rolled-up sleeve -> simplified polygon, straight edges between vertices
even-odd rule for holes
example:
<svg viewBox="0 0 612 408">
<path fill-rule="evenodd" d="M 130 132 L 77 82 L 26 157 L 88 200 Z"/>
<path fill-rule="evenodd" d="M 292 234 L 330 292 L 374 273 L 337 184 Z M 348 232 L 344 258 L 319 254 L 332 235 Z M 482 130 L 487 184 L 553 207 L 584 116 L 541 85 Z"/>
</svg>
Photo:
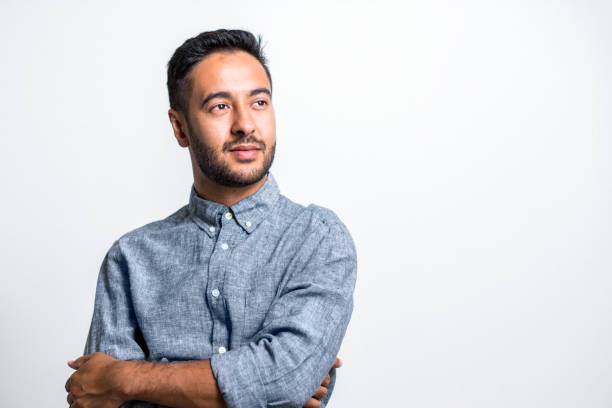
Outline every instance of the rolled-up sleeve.
<svg viewBox="0 0 612 408">
<path fill-rule="evenodd" d="M 139 332 L 132 305 L 127 264 L 121 250 L 120 244 L 117 240 L 109 250 L 102 263 L 98 276 L 93 315 L 85 347 L 84 353 L 88 354 L 96 352 L 102 352 L 121 360 L 141 360 L 145 358 L 145 354 L 138 340 Z"/>
<path fill-rule="evenodd" d="M 354 243 L 345 225 L 338 221 L 326 225 L 326 232 L 314 241 L 306 239 L 291 268 L 287 281 L 269 309 L 262 328 L 248 344 L 222 354 L 215 354 L 211 359 L 211 366 L 227 406 L 233 408 L 276 407 L 301 407 L 316 391 L 335 360 L 345 334 L 353 308 L 353 294 L 357 271 L 357 259 Z"/>
</svg>

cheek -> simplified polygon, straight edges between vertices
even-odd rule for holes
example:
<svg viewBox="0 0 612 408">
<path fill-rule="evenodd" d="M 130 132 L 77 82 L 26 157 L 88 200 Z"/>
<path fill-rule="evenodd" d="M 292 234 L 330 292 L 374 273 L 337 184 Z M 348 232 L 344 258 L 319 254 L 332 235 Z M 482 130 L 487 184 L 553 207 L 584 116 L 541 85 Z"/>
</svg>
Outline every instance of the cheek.
<svg viewBox="0 0 612 408">
<path fill-rule="evenodd" d="M 202 143 L 208 146 L 219 150 L 225 140 L 225 136 L 227 133 L 227 126 L 220 121 L 198 121 L 194 130 L 194 136 L 197 136 Z"/>
<path fill-rule="evenodd" d="M 276 129 L 275 116 L 273 112 L 271 114 L 266 116 L 262 122 L 262 123 L 264 127 L 263 132 L 266 139 L 273 140 L 275 139 L 275 127 Z"/>
</svg>

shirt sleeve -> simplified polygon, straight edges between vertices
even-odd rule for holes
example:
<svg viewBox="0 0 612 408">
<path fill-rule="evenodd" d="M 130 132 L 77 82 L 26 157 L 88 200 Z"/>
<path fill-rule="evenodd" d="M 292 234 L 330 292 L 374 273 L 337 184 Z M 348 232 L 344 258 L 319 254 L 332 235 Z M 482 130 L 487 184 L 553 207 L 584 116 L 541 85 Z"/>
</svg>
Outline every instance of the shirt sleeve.
<svg viewBox="0 0 612 408">
<path fill-rule="evenodd" d="M 222 354 L 215 354 L 211 359 L 211 366 L 224 400 L 229 408 L 273 407 L 278 408 L 301 407 L 316 391 L 335 360 L 348 325 L 353 308 L 353 292 L 356 280 L 357 262 L 354 244 L 346 227 L 340 221 L 328 226 L 328 233 L 313 239 L 307 238 L 295 258 L 286 284 L 273 302 L 263 323 L 263 327 L 248 344 Z"/>
<path fill-rule="evenodd" d="M 84 353 L 88 354 L 96 352 L 102 352 L 121 360 L 145 360 L 145 352 L 141 346 L 144 342 L 136 321 L 131 298 L 127 264 L 121 250 L 119 241 L 116 241 L 109 250 L 104 259 L 99 272 L 97 283 L 93 315 L 85 347 Z"/>
</svg>

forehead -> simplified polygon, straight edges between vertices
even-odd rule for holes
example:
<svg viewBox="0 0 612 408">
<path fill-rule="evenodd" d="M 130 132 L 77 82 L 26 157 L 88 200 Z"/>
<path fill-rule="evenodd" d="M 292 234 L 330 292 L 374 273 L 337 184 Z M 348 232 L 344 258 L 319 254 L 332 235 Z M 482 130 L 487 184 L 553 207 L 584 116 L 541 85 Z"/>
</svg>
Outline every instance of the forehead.
<svg viewBox="0 0 612 408">
<path fill-rule="evenodd" d="M 255 89 L 264 87 L 270 89 L 270 83 L 264 68 L 255 57 L 243 51 L 225 51 L 223 52 L 216 52 L 208 56 L 196 64 L 190 73 L 192 89 L 192 95 L 199 98 L 212 92 L 225 91 L 231 93 L 248 92 Z"/>
</svg>

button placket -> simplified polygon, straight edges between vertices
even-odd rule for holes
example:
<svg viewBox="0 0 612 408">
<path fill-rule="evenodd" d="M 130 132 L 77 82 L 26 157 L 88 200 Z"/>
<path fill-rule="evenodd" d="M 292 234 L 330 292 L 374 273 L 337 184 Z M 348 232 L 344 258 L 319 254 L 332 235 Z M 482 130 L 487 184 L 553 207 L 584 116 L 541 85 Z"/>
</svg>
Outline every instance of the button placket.
<svg viewBox="0 0 612 408">
<path fill-rule="evenodd" d="M 209 272 L 207 296 L 211 310 L 212 318 L 212 330 L 213 350 L 218 351 L 218 346 L 225 343 L 224 337 L 227 337 L 225 304 L 221 295 L 221 291 L 227 260 L 227 252 L 221 249 L 221 245 L 224 241 L 227 230 L 223 222 L 223 212 L 216 217 L 216 224 L 209 225 L 208 229 L 212 236 L 213 242 L 213 246 L 209 264 Z"/>
<path fill-rule="evenodd" d="M 232 241 L 229 235 L 231 233 L 232 227 L 235 223 L 233 214 L 228 210 L 222 215 L 221 222 L 221 227 L 217 242 L 221 243 L 220 244 L 220 248 L 224 251 L 230 250 Z"/>
<path fill-rule="evenodd" d="M 219 215 L 217 229 L 214 257 L 217 265 L 216 273 L 209 283 L 209 292 L 215 321 L 212 339 L 215 346 L 214 350 L 221 354 L 227 351 L 224 344 L 228 344 L 227 309 L 226 300 L 223 294 L 224 281 L 226 272 L 228 267 L 228 262 L 234 240 L 232 239 L 236 224 L 233 214 L 229 211 L 225 211 Z"/>
</svg>

